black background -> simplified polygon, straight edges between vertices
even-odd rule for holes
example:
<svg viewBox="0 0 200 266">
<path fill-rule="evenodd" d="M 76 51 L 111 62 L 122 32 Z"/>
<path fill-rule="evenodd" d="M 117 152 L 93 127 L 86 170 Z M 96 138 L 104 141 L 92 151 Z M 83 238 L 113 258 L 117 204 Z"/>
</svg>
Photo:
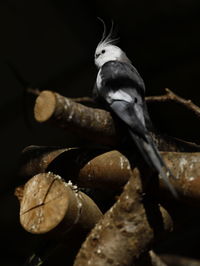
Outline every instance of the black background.
<svg viewBox="0 0 200 266">
<path fill-rule="evenodd" d="M 1 215 L 0 222 L 0 236 L 3 246 L 1 250 L 0 265 L 21 265 L 31 248 L 30 244 L 31 238 L 20 226 L 18 220 L 18 202 L 12 195 L 17 179 L 18 160 L 22 149 L 29 145 L 68 145 L 72 146 L 78 141 L 72 134 L 56 129 L 38 124 L 34 121 L 32 113 L 33 105 L 33 99 L 23 97 L 24 85 L 42 89 L 53 89 L 68 97 L 90 96 L 97 72 L 93 62 L 95 48 L 102 35 L 103 28 L 97 17 L 104 19 L 109 29 L 113 18 L 115 25 L 116 35 L 120 37 L 119 46 L 125 51 L 144 79 L 147 90 L 147 95 L 159 95 L 164 93 L 164 88 L 168 87 L 181 96 L 191 99 L 200 106 L 200 5 L 198 0 L 165 0 L 161 1 L 129 0 L 73 1 L 51 0 L 47 1 L 31 0 L 1 0 L 0 5 L 0 114 L 1 136 L 0 191 L 1 195 L 0 210 Z M 174 105 L 165 104 L 148 106 L 153 120 L 158 129 L 171 135 L 198 143 L 200 130 L 198 120 L 188 111 Z"/>
</svg>

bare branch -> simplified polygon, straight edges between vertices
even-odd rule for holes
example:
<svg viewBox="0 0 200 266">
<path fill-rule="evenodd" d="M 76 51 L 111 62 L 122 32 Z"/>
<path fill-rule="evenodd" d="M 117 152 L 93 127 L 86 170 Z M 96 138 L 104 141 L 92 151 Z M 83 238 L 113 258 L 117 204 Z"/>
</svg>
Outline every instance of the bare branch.
<svg viewBox="0 0 200 266">
<path fill-rule="evenodd" d="M 79 148 L 69 149 L 58 149 L 53 151 L 49 150 L 44 153 L 44 148 L 40 148 L 36 151 L 36 146 L 33 152 L 35 156 L 31 157 L 31 150 L 27 150 L 30 160 L 26 161 L 21 167 L 21 173 L 25 178 L 30 177 L 41 172 L 45 172 L 50 171 L 58 174 L 64 177 L 70 177 L 74 183 L 81 187 L 102 188 L 117 189 L 117 190 L 124 186 L 129 179 L 135 167 L 135 158 L 133 158 L 132 153 L 126 155 L 122 152 L 114 150 Z M 178 192 L 180 199 L 187 201 L 200 202 L 200 178 L 199 174 L 200 164 L 200 153 L 193 153 L 161 152 L 161 154 L 165 162 L 176 178 L 171 178 L 170 181 Z M 160 190 L 163 191 L 163 189 L 169 192 L 160 179 Z M 160 196 L 164 196 L 162 192 Z M 26 158 L 26 153 L 24 155 Z"/>
<path fill-rule="evenodd" d="M 74 148 L 53 148 L 34 146 L 29 148 L 25 149 L 22 155 L 20 171 L 20 176 L 27 179 L 39 173 L 42 173 L 50 171 L 65 177 L 69 177 L 73 179 L 73 182 L 82 187 L 105 188 L 119 189 L 126 183 L 130 176 L 131 169 L 130 168 L 128 159 L 121 153 L 117 151 L 109 151 L 105 149 Z"/>
<path fill-rule="evenodd" d="M 34 110 L 35 118 L 38 122 L 42 122 L 53 121 L 57 125 L 63 128 L 67 128 L 74 131 L 78 134 L 90 139 L 98 141 L 101 140 L 101 143 L 108 144 L 113 144 L 117 142 L 117 137 L 115 123 L 111 118 L 110 113 L 104 110 L 98 109 L 94 109 L 74 102 L 56 93 L 49 91 L 43 91 L 37 98 Z"/>
<path fill-rule="evenodd" d="M 48 122 L 52 122 L 58 126 L 64 128 L 71 130 L 75 132 L 80 136 L 103 145 L 117 145 L 121 137 L 121 131 L 118 122 L 114 119 L 110 113 L 106 111 L 101 109 L 97 109 L 85 106 L 75 102 L 56 93 L 49 91 L 42 91 L 36 100 L 34 111 L 36 121 L 41 123 Z M 174 139 L 169 137 L 157 136 L 156 134 L 152 133 L 153 138 L 157 145 L 159 150 L 176 151 L 200 151 L 200 147 L 192 143 L 182 142 L 184 141 Z"/>
<path fill-rule="evenodd" d="M 174 102 L 183 106 L 194 113 L 197 117 L 198 118 L 200 118 L 200 108 L 196 105 L 190 100 L 187 100 L 179 96 L 170 90 L 171 89 L 165 88 L 166 94 L 159 96 L 149 96 L 145 98 L 147 102 Z"/>
<path fill-rule="evenodd" d="M 159 209 L 156 201 L 143 198 L 145 194 L 143 188 L 139 171 L 135 169 L 130 173 L 131 179 L 117 203 L 106 214 L 103 219 L 89 236 L 89 245 L 84 246 L 80 251 L 81 261 L 77 260 L 74 265 L 87 265 L 88 261 L 87 255 L 94 265 L 109 265 L 113 255 L 113 261 L 118 263 L 118 265 L 129 265 L 129 261 L 138 263 L 138 257 L 150 248 L 155 241 L 157 241 L 167 233 L 172 230 L 172 222 L 167 212 L 162 208 Z M 98 222 L 102 215 L 97 206 L 83 193 L 79 192 L 70 184 L 64 183 L 59 176 L 49 173 L 37 174 L 25 184 L 20 203 L 20 220 L 23 227 L 29 232 L 36 234 L 41 234 L 48 233 L 51 237 L 65 236 L 65 241 L 69 238 L 68 233 L 72 237 L 76 234 L 77 228 L 82 229 L 84 232 L 90 230 Z M 154 258 L 152 265 L 159 265 L 160 260 Z M 48 255 L 44 252 L 43 259 Z M 76 241 L 81 241 L 78 237 Z"/>
<path fill-rule="evenodd" d="M 158 103 L 167 102 L 174 102 L 183 106 L 194 113 L 199 119 L 200 117 L 200 107 L 199 107 L 193 103 L 190 99 L 185 99 L 182 97 L 176 94 L 171 90 L 169 88 L 165 88 L 166 94 L 157 96 L 146 96 L 145 99 L 147 103 L 151 103 L 160 102 Z M 68 98 L 68 99 L 78 103 L 86 104 L 89 103 L 95 104 L 95 102 L 93 98 L 89 97 L 80 97 L 76 98 Z M 39 96 L 41 92 L 40 91 L 39 89 L 27 88 L 27 92 L 28 92 L 37 96 Z"/>
<path fill-rule="evenodd" d="M 166 211 L 162 208 L 159 210 L 158 206 L 155 202 L 149 201 L 145 201 L 142 197 L 143 190 L 140 177 L 140 173 L 135 169 L 129 181 L 125 187 L 124 191 L 111 209 L 105 214 L 103 219 L 96 225 L 82 246 L 76 258 L 74 265 L 77 266 L 91 265 L 95 266 L 120 265 L 126 266 L 127 265 L 134 265 L 140 255 L 141 255 L 150 248 L 154 241 L 158 240 L 162 235 L 172 230 L 172 222 L 170 217 Z"/>
</svg>

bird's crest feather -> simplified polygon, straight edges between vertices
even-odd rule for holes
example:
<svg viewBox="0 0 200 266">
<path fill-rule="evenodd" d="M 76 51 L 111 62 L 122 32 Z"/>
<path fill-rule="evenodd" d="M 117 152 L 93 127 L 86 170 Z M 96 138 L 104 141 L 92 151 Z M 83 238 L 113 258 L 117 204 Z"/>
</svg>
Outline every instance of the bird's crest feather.
<svg viewBox="0 0 200 266">
<path fill-rule="evenodd" d="M 112 38 L 113 35 L 114 23 L 112 19 L 111 23 L 111 27 L 109 32 L 107 36 L 106 37 L 106 33 L 107 31 L 105 22 L 99 17 L 97 18 L 102 22 L 103 26 L 103 32 L 102 37 L 97 47 L 102 46 L 104 47 L 108 45 L 112 45 L 116 44 L 116 42 L 120 39 L 118 38 Z"/>
</svg>

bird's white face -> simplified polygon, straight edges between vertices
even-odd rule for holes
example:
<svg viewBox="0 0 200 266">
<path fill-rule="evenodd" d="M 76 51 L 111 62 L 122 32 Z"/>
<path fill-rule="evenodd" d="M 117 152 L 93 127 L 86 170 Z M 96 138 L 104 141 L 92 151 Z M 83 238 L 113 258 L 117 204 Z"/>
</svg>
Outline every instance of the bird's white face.
<svg viewBox="0 0 200 266">
<path fill-rule="evenodd" d="M 95 65 L 99 68 L 101 68 L 106 62 L 116 60 L 128 63 L 131 63 L 129 59 L 127 57 L 125 53 L 118 47 L 114 45 L 102 43 L 98 45 L 95 52 Z"/>
</svg>

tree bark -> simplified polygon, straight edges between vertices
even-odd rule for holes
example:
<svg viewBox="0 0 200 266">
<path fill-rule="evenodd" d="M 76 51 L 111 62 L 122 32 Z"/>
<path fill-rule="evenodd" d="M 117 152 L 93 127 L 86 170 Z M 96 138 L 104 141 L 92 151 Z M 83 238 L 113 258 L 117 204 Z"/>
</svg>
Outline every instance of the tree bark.
<svg viewBox="0 0 200 266">
<path fill-rule="evenodd" d="M 69 130 L 74 132 L 80 136 L 99 144 L 106 145 L 115 146 L 119 144 L 121 137 L 121 129 L 119 124 L 117 120 L 107 111 L 100 109 L 88 107 L 73 101 L 72 100 L 52 91 L 42 91 L 37 98 L 35 103 L 34 112 L 35 120 L 41 123 L 48 122 L 53 123 L 62 128 L 65 128 Z M 166 151 L 200 151 L 200 146 L 196 145 L 196 144 L 183 141 L 167 136 L 158 135 L 152 132 L 152 136 L 159 150 Z"/>
<path fill-rule="evenodd" d="M 133 170 L 136 166 L 136 162 L 132 155 L 123 153 L 117 150 L 95 149 L 83 148 L 51 149 L 46 151 L 46 148 L 36 148 L 28 150 L 30 161 L 27 160 L 21 167 L 21 172 L 25 178 L 38 174 L 40 172 L 46 172 L 50 171 L 65 177 L 70 176 L 72 182 L 81 187 L 100 188 L 108 188 L 113 190 L 117 190 L 123 187 L 129 179 Z M 179 200 L 198 203 L 200 200 L 200 178 L 199 174 L 200 164 L 200 153 L 194 153 L 160 152 L 166 164 L 176 178 L 170 177 L 170 181 L 178 192 Z M 166 185 L 160 180 L 160 193 L 163 197 L 162 191 L 166 191 L 169 195 Z"/>
<path fill-rule="evenodd" d="M 163 235 L 172 230 L 172 222 L 170 217 L 166 211 L 162 208 L 160 208 L 156 202 L 151 200 L 145 200 L 143 187 L 139 171 L 135 169 L 130 179 L 126 185 L 124 191 L 111 209 L 105 214 L 103 219 L 96 225 L 83 244 L 75 260 L 74 266 L 83 266 L 87 265 L 100 266 L 115 266 L 119 265 L 122 266 L 135 265 L 139 257 L 151 247 L 154 242 L 159 240 Z"/>
<path fill-rule="evenodd" d="M 91 108 L 75 102 L 58 94 L 51 91 L 44 91 L 37 97 L 36 101 L 34 111 L 36 121 L 41 123 L 43 122 L 52 121 L 60 127 L 69 129 L 74 131 L 78 134 L 80 134 L 87 138 L 98 142 L 101 138 L 101 143 L 114 145 L 117 141 L 116 126 L 111 118 L 110 113 L 104 110 Z"/>
</svg>

